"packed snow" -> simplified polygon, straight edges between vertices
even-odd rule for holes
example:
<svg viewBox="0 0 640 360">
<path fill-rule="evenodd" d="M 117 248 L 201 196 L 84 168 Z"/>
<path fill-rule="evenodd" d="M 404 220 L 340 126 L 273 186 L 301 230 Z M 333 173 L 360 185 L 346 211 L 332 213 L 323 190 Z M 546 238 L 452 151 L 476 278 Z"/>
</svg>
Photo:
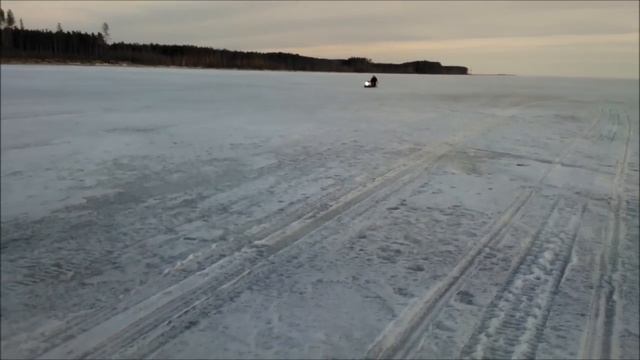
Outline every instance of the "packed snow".
<svg viewBox="0 0 640 360">
<path fill-rule="evenodd" d="M 434 76 L 378 74 L 378 88 L 366 89 L 361 84 L 373 74 L 308 73 L 82 66 L 1 65 L 1 351 L 5 358 L 572 358 L 639 358 L 638 80 L 547 78 L 503 76 Z"/>
</svg>

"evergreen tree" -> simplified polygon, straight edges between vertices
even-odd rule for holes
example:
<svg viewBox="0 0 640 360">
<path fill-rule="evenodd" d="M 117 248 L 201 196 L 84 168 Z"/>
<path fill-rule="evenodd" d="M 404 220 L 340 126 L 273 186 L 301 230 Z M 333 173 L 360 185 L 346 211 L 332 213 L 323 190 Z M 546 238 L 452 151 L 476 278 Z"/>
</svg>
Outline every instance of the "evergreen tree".
<svg viewBox="0 0 640 360">
<path fill-rule="evenodd" d="M 0 29 L 3 25 L 4 26 L 6 20 L 5 19 L 5 15 L 4 10 L 0 8 Z"/>
<path fill-rule="evenodd" d="M 109 25 L 105 22 L 102 25 L 102 34 L 105 42 L 108 43 L 110 39 L 109 29 Z"/>
<path fill-rule="evenodd" d="M 329 71 L 352 72 L 440 74 L 468 74 L 468 69 L 464 67 L 442 66 L 439 62 L 417 61 L 398 64 L 373 63 L 371 59 L 354 57 L 347 59 L 324 59 L 284 53 L 268 53 L 233 51 L 194 46 L 126 43 L 121 42 L 107 45 L 105 39 L 109 30 L 108 25 L 103 22 L 101 32 L 96 34 L 73 31 L 64 32 L 60 23 L 57 24 L 57 31 L 23 29 L 24 25 L 20 18 L 20 31 L 8 27 L 15 27 L 15 19 L 12 12 L 8 10 L 9 21 L 5 15 L 4 29 L 0 31 L 0 49 L 4 58 L 27 59 L 31 58 L 82 61 L 92 61 L 99 60 L 111 62 L 122 62 L 147 65 L 160 65 L 219 68 L 310 71 Z"/>
<path fill-rule="evenodd" d="M 7 13 L 6 24 L 9 28 L 11 28 L 15 26 L 15 18 L 13 13 L 11 9 L 9 9 Z"/>
</svg>

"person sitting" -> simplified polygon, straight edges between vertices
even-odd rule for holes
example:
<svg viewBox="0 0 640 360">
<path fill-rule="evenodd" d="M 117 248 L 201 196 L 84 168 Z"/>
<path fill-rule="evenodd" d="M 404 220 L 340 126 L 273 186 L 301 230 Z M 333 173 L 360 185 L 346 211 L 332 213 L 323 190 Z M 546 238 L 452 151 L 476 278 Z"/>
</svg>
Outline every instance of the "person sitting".
<svg viewBox="0 0 640 360">
<path fill-rule="evenodd" d="M 372 87 L 376 87 L 377 85 L 377 79 L 375 75 L 370 79 L 371 88 Z"/>
</svg>

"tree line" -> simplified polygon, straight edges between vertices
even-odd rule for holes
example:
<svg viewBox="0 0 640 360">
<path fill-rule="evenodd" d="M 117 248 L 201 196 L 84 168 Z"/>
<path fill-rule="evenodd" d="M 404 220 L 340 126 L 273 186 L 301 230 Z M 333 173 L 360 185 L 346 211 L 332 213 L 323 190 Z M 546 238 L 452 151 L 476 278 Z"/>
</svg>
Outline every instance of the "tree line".
<svg viewBox="0 0 640 360">
<path fill-rule="evenodd" d="M 102 26 L 102 31 L 97 33 L 87 33 L 76 31 L 64 31 L 59 22 L 56 31 L 25 29 L 20 18 L 20 26 L 16 25 L 14 14 L 9 10 L 5 18 L 5 12 L 0 10 L 0 24 L 1 56 L 3 60 L 25 61 L 84 62 L 93 63 L 97 62 L 208 68 L 305 71 L 434 74 L 468 74 L 468 68 L 460 66 L 443 66 L 439 62 L 425 61 L 408 62 L 400 64 L 376 63 L 366 58 L 353 57 L 346 59 L 323 59 L 288 53 L 276 52 L 266 53 L 238 51 L 186 45 L 170 45 L 127 43 L 121 42 L 109 43 L 109 26 L 105 22 Z"/>
</svg>

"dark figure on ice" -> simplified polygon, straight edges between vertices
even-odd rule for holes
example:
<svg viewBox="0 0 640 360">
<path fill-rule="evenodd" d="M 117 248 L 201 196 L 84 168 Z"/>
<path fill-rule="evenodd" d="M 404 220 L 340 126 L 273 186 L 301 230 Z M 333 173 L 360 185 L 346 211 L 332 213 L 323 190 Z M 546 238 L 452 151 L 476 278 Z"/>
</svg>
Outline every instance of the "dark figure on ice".
<svg viewBox="0 0 640 360">
<path fill-rule="evenodd" d="M 377 78 L 375 76 L 371 76 L 373 77 L 368 81 L 365 81 L 365 88 L 375 88 L 377 85 Z"/>
<path fill-rule="evenodd" d="M 375 75 L 370 79 L 370 83 L 372 87 L 376 87 L 377 85 L 377 79 Z"/>
</svg>

